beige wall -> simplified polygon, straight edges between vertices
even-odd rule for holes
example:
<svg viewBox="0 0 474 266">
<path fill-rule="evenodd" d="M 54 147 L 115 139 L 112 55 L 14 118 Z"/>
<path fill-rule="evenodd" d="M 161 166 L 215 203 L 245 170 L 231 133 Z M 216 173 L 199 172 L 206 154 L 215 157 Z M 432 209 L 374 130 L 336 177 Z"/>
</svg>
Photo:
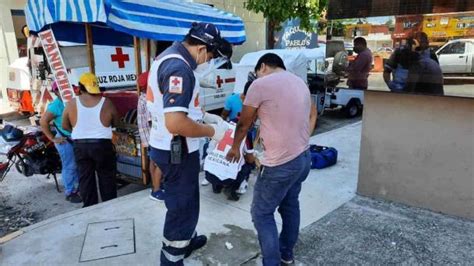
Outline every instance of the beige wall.
<svg viewBox="0 0 474 266">
<path fill-rule="evenodd" d="M 7 66 L 16 59 L 18 58 L 18 53 L 16 37 L 11 12 L 12 9 L 23 9 L 26 4 L 26 0 L 2 0 L 0 3 L 0 89 L 3 95 L 7 94 L 5 89 L 7 80 Z M 6 102 L 6 96 L 2 100 Z"/>
<path fill-rule="evenodd" d="M 463 98 L 396 94 L 368 91 L 365 98 L 358 190 L 359 194 L 386 199 L 445 213 L 474 219 L 474 99 Z"/>
<path fill-rule="evenodd" d="M 245 0 L 199 0 L 195 2 L 205 3 L 214 5 L 215 7 L 232 13 L 242 18 L 245 24 L 245 28 L 247 37 L 247 41 L 242 45 L 234 47 L 234 53 L 232 61 L 239 62 L 242 56 L 249 52 L 252 52 L 265 49 L 266 47 L 266 27 L 265 20 L 262 14 L 258 14 L 247 11 L 244 7 Z"/>
</svg>

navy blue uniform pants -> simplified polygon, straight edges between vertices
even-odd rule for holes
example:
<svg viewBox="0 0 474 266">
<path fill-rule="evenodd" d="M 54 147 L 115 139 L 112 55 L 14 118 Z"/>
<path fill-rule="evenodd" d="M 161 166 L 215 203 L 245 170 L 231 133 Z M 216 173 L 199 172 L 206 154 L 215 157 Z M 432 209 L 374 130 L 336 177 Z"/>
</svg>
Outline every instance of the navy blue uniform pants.
<svg viewBox="0 0 474 266">
<path fill-rule="evenodd" d="M 170 164 L 170 152 L 151 148 L 150 153 L 151 159 L 155 162 L 162 172 L 164 177 L 165 203 L 167 210 L 165 221 L 163 236 L 163 245 L 161 253 L 161 265 L 183 265 L 183 260 L 186 252 L 189 248 L 190 241 L 196 235 L 195 231 L 199 216 L 199 176 L 200 166 L 199 151 L 184 155 L 181 164 Z"/>
</svg>

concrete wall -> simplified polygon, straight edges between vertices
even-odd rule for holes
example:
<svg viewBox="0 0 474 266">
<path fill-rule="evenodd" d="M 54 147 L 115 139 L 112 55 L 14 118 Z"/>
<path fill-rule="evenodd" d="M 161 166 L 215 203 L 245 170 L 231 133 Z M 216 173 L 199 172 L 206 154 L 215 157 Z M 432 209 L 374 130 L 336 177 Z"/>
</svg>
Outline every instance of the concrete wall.
<svg viewBox="0 0 474 266">
<path fill-rule="evenodd" d="M 474 99 L 464 98 L 395 94 L 380 92 L 367 91 L 365 97 L 358 190 L 363 195 L 386 199 L 453 215 L 474 219 Z"/>
<path fill-rule="evenodd" d="M 195 2 L 199 2 L 214 5 L 215 7 L 232 13 L 236 15 L 241 17 L 245 23 L 245 27 L 247 36 L 247 41 L 243 45 L 235 46 L 232 61 L 239 62 L 242 56 L 249 52 L 252 52 L 265 49 L 266 47 L 266 23 L 264 18 L 262 14 L 257 14 L 249 11 L 245 9 L 244 4 L 245 0 L 199 0 Z"/>
<path fill-rule="evenodd" d="M 16 59 L 18 58 L 18 53 L 17 44 L 14 26 L 11 14 L 11 9 L 23 9 L 26 4 L 26 0 L 2 0 L 0 3 L 0 90 L 4 96 L 6 94 L 7 72 L 7 66 Z M 6 97 L 3 97 L 2 101 L 6 102 Z"/>
</svg>

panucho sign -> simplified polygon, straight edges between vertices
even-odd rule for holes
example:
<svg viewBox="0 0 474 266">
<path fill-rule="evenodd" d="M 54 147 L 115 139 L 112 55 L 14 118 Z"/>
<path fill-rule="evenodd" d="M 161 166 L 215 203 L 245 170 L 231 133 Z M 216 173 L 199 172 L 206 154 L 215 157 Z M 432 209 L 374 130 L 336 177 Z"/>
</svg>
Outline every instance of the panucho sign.
<svg viewBox="0 0 474 266">
<path fill-rule="evenodd" d="M 62 58 L 59 46 L 54 36 L 53 31 L 50 29 L 39 33 L 39 36 L 50 67 L 53 73 L 59 89 L 62 98 L 64 102 L 70 101 L 74 96 L 74 94 L 63 58 Z"/>
</svg>

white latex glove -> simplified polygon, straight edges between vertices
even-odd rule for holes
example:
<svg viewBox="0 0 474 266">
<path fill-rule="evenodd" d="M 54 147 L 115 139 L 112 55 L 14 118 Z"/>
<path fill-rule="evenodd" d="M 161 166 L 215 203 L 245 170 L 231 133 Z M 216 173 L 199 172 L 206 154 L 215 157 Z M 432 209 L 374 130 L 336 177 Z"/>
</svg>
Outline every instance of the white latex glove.
<svg viewBox="0 0 474 266">
<path fill-rule="evenodd" d="M 217 142 L 220 142 L 223 138 L 224 137 L 226 132 L 229 128 L 229 126 L 226 122 L 222 120 L 222 122 L 215 124 L 208 124 L 212 127 L 213 127 L 215 133 L 214 134 L 211 138 L 213 140 Z"/>
<path fill-rule="evenodd" d="M 217 142 L 215 140 L 211 140 L 209 143 L 207 151 L 207 153 L 209 153 L 213 151 L 217 145 Z"/>
<path fill-rule="evenodd" d="M 222 117 L 212 114 L 205 112 L 203 118 L 204 123 L 209 124 L 218 124 L 224 122 L 224 119 L 223 121 Z"/>
</svg>

